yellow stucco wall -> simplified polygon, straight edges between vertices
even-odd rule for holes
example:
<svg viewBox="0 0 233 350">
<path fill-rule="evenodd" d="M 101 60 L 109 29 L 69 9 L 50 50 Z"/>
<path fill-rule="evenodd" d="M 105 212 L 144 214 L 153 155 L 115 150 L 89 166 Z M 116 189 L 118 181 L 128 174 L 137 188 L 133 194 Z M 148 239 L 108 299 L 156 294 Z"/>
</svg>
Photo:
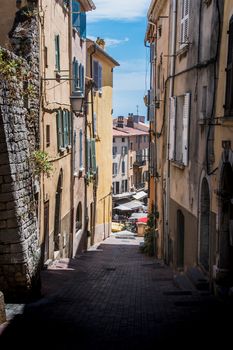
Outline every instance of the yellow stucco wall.
<svg viewBox="0 0 233 350">
<path fill-rule="evenodd" d="M 97 60 L 102 66 L 102 93 L 94 92 L 94 111 L 96 114 L 96 163 L 98 167 L 98 184 L 96 200 L 96 217 L 95 240 L 96 242 L 108 236 L 111 231 L 112 198 L 111 188 L 112 186 L 112 113 L 111 115 L 112 107 L 112 99 L 113 77 L 112 69 L 114 65 L 105 55 L 97 50 L 93 56 L 93 60 Z M 92 187 L 88 185 L 89 201 L 93 198 L 92 193 Z M 88 122 L 91 123 L 91 108 L 90 106 L 88 116 Z M 90 58 L 89 56 L 87 71 L 90 77 Z"/>
</svg>

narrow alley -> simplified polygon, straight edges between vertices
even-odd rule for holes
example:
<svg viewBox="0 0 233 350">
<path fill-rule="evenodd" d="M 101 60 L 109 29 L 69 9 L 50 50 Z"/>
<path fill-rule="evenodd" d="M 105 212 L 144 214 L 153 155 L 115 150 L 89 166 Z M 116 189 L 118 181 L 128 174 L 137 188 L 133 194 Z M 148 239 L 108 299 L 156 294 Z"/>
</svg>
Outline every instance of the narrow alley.
<svg viewBox="0 0 233 350">
<path fill-rule="evenodd" d="M 230 315 L 229 306 L 211 296 L 208 292 L 198 291 L 193 288 L 186 290 L 174 283 L 173 271 L 161 262 L 141 254 L 139 247 L 141 238 L 129 239 L 122 239 L 111 237 L 99 245 L 85 253 L 72 260 L 64 259 L 56 262 L 47 269 L 42 271 L 42 298 L 36 302 L 26 306 L 23 315 L 18 315 L 5 330 L 0 340 L 5 345 L 0 349 L 11 349 L 17 338 L 17 345 L 26 349 L 31 349 L 31 342 L 25 342 L 26 338 L 36 339 L 35 345 L 43 347 L 47 344 L 53 344 L 55 349 L 153 349 L 160 345 L 170 345 L 183 347 L 204 344 L 206 340 L 209 344 L 224 344 L 230 334 L 227 328 L 227 309 Z"/>
</svg>

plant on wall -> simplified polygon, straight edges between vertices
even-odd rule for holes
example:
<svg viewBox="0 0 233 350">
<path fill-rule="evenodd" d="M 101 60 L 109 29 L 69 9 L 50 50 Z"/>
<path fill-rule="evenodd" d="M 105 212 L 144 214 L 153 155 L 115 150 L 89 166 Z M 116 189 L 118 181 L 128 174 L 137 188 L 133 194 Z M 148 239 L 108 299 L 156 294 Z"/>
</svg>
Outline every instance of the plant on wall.
<svg viewBox="0 0 233 350">
<path fill-rule="evenodd" d="M 147 217 L 148 217 L 147 224 L 145 231 L 144 238 L 144 244 L 141 249 L 143 253 L 147 254 L 147 255 L 151 256 L 155 255 L 156 252 L 155 245 L 156 219 L 155 215 L 153 213 L 149 213 Z"/>
<path fill-rule="evenodd" d="M 32 161 L 35 175 L 39 175 L 42 173 L 49 175 L 50 175 L 53 169 L 53 166 L 49 160 L 49 158 L 48 153 L 40 150 L 39 150 L 32 152 L 31 161 Z"/>
</svg>

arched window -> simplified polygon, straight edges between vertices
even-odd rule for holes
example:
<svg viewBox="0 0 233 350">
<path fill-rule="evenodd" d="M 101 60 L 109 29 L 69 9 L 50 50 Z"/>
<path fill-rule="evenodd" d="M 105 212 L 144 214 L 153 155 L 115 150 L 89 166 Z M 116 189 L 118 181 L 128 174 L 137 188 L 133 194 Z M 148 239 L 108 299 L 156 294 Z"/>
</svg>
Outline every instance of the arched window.
<svg viewBox="0 0 233 350">
<path fill-rule="evenodd" d="M 230 20 L 228 35 L 229 33 L 228 44 L 228 54 L 226 72 L 226 81 L 225 102 L 225 115 L 228 116 L 233 116 L 233 15 Z"/>
<path fill-rule="evenodd" d="M 82 227 L 82 205 L 80 201 L 77 208 L 76 217 L 76 232 L 80 230 Z"/>
</svg>

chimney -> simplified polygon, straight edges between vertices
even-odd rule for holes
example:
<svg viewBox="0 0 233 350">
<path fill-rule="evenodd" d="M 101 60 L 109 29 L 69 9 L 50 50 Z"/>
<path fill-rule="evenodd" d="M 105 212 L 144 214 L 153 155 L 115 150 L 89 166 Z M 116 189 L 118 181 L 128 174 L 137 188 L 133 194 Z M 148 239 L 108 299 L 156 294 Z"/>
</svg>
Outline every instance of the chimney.
<svg viewBox="0 0 233 350">
<path fill-rule="evenodd" d="M 123 128 L 124 126 L 124 117 L 123 116 L 119 116 L 118 118 L 117 125 L 118 128 Z"/>
<path fill-rule="evenodd" d="M 103 39 L 99 37 L 97 37 L 96 42 L 104 51 L 105 47 L 105 43 L 104 39 Z"/>
<path fill-rule="evenodd" d="M 134 124 L 133 115 L 131 114 L 128 115 L 127 123 L 127 127 L 134 128 Z"/>
</svg>

